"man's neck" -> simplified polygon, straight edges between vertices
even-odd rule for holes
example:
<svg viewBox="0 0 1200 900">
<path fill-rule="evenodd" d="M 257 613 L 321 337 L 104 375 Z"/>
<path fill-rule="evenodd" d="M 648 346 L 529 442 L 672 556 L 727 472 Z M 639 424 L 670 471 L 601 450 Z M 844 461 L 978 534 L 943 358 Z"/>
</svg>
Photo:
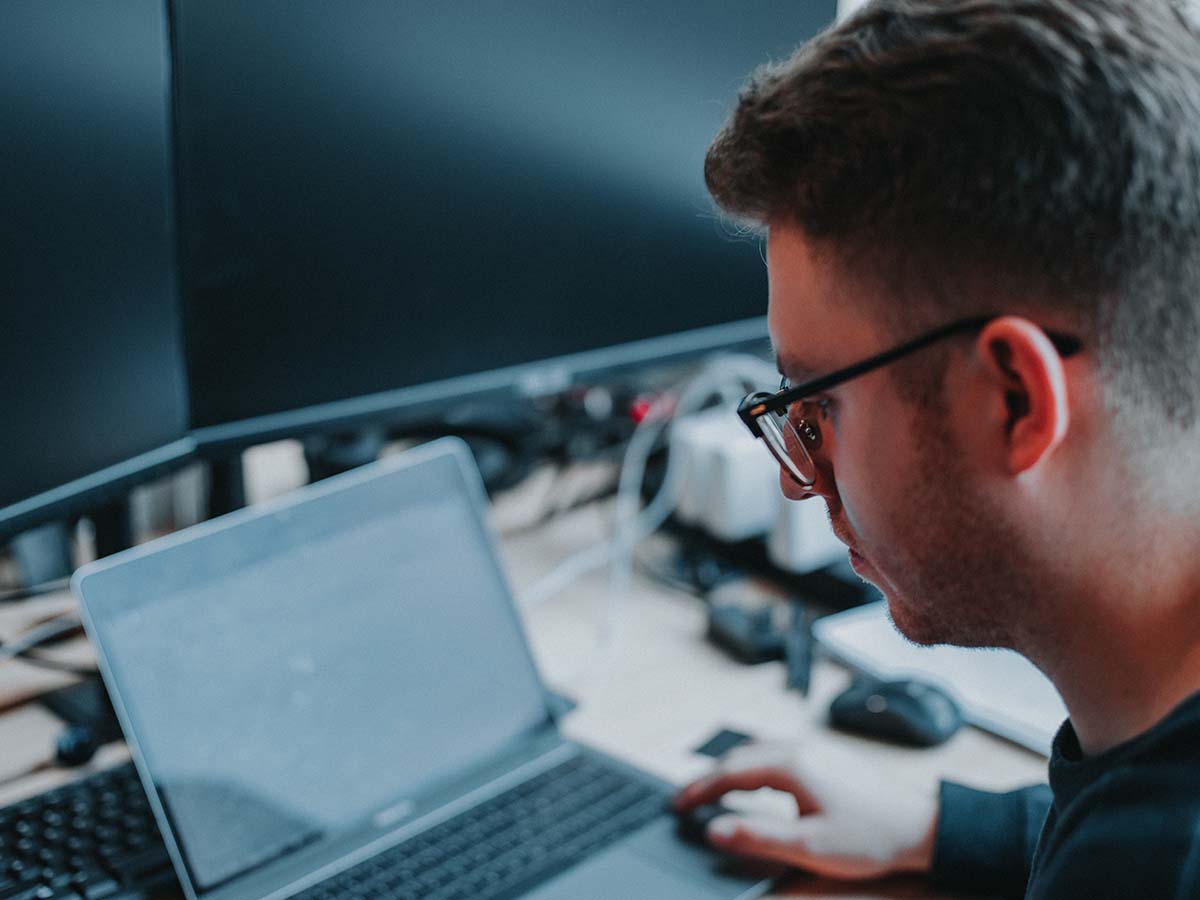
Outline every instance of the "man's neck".
<svg viewBox="0 0 1200 900">
<path fill-rule="evenodd" d="M 1200 594 L 1177 584 L 1177 591 L 1149 596 L 1128 590 L 1110 596 L 1106 603 L 1075 597 L 1075 609 L 1060 622 L 1040 632 L 1059 636 L 1053 646 L 1031 648 L 1030 657 L 1043 669 L 1060 691 L 1084 755 L 1093 756 L 1149 730 L 1200 687 Z M 1085 607 L 1095 612 L 1088 621 L 1079 621 L 1079 609 Z"/>
</svg>

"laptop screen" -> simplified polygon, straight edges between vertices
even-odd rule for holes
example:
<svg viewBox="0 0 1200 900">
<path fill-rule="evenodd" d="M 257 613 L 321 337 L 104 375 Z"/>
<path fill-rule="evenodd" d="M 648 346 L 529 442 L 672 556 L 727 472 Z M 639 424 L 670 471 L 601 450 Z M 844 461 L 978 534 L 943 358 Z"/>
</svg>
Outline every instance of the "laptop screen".
<svg viewBox="0 0 1200 900">
<path fill-rule="evenodd" d="M 543 692 L 477 506 L 482 491 L 464 475 L 464 451 L 425 451 L 417 464 L 386 463 L 305 489 L 303 498 L 265 513 L 237 513 L 232 524 L 212 523 L 195 538 L 180 539 L 83 576 L 78 586 L 115 690 L 168 815 L 197 894 L 305 847 L 355 831 L 375 814 L 486 758 L 548 719 Z"/>
</svg>

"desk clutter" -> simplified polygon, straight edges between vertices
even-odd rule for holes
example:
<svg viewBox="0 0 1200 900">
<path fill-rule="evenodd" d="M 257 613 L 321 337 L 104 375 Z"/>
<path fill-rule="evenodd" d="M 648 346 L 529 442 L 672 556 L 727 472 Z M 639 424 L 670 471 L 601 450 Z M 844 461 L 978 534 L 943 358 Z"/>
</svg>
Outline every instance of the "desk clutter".
<svg viewBox="0 0 1200 900">
<path fill-rule="evenodd" d="M 170 857 L 159 831 L 152 806 L 132 763 L 124 763 L 68 784 L 56 786 L 0 809 L 0 899 L 123 897 L 142 890 L 177 891 Z M 702 654 L 706 643 L 732 667 L 727 676 L 735 682 L 734 670 L 778 666 L 780 693 L 790 686 L 790 705 L 802 710 L 810 702 L 828 710 L 831 697 L 823 681 L 813 699 L 806 701 L 804 688 L 820 658 L 811 634 L 816 603 L 784 599 L 765 604 L 741 588 L 746 577 L 745 559 L 712 557 L 710 547 L 698 553 L 693 542 L 668 534 L 664 544 L 676 548 L 675 576 L 689 571 L 693 574 L 676 580 L 673 591 L 680 608 L 708 617 L 705 630 L 695 633 L 688 655 Z M 58 746 L 58 763 L 70 761 L 64 751 L 79 751 L 81 762 L 92 746 L 114 736 L 106 693 L 97 693 L 95 681 L 65 687 L 51 679 L 44 684 L 58 687 L 40 699 L 69 728 L 61 737 L 76 736 L 81 725 L 92 735 L 73 748 Z M 555 718 L 568 726 L 594 715 L 594 703 L 586 692 L 578 709 L 566 689 L 544 699 Z M 717 757 L 763 731 L 738 725 L 689 748 Z M 652 791 L 657 812 L 671 789 L 662 783 Z M 131 582 L 120 594 L 148 590 L 142 582 Z M 75 653 L 66 655 L 82 670 L 91 663 Z M 336 491 L 337 481 L 317 487 L 316 492 Z M 52 614 L 61 615 L 69 608 L 57 604 Z M 817 720 L 838 725 L 828 713 Z M 196 640 L 204 640 L 194 627 L 187 630 Z M 166 540 L 166 545 L 187 540 L 185 536 Z M 655 572 L 651 577 L 664 585 L 668 581 Z M 494 875 L 500 881 L 519 870 Z M 136 632 L 145 638 L 146 622 Z M 263 514 L 247 511 L 248 518 Z M 311 845 L 305 837 L 300 848 Z"/>
<path fill-rule="evenodd" d="M 670 784 L 563 736 L 557 723 L 565 705 L 547 691 L 533 663 L 487 527 L 484 488 L 464 443 L 447 438 L 81 568 L 72 583 L 110 696 L 133 754 L 137 781 L 126 766 L 21 802 L 2 812 L 14 838 L 0 846 L 0 865 L 13 897 L 102 897 L 138 887 L 173 859 L 175 875 L 191 895 L 236 885 L 240 894 L 267 895 L 282 891 L 302 897 L 502 898 L 537 888 L 563 898 L 616 887 L 624 897 L 734 897 L 763 892 L 770 884 L 759 874 L 734 870 L 710 850 L 682 843 L 675 834 Z M 59 711 L 83 717 L 68 693 L 53 699 Z M 146 826 L 152 812 L 162 840 Z"/>
</svg>

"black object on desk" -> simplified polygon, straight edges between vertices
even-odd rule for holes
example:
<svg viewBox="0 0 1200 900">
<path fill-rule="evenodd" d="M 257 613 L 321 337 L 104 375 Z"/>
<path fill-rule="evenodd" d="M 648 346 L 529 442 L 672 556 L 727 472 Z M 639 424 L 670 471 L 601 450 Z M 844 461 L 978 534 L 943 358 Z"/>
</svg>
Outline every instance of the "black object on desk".
<svg viewBox="0 0 1200 900">
<path fill-rule="evenodd" d="M 91 760 L 97 750 L 106 744 L 123 739 L 123 734 L 105 687 L 97 677 L 41 695 L 38 702 L 65 722 L 67 727 L 57 741 L 56 760 L 59 765 L 71 767 L 85 764 Z"/>
<path fill-rule="evenodd" d="M 708 639 L 743 663 L 754 664 L 774 660 L 785 660 L 787 668 L 787 687 L 807 696 L 812 666 L 812 647 L 811 618 L 805 605 L 796 599 L 790 603 L 790 622 L 783 628 L 776 621 L 775 611 L 770 607 L 747 609 L 735 604 L 710 606 L 707 633 Z"/>
<path fill-rule="evenodd" d="M 750 735 L 730 729 L 722 729 L 694 750 L 696 754 L 708 756 L 712 758 L 719 758 L 734 748 L 753 741 Z"/>
<path fill-rule="evenodd" d="M 871 737 L 918 746 L 933 746 L 948 740 L 961 726 L 963 719 L 957 704 L 943 691 L 925 682 L 910 680 L 883 682 L 862 676 L 832 702 L 830 709 L 830 722 L 834 727 Z"/>
<path fill-rule="evenodd" d="M 783 635 L 774 622 L 774 611 L 769 607 L 749 610 L 736 604 L 712 606 L 709 611 L 707 638 L 741 662 L 751 665 L 782 658 L 784 653 Z"/>
<path fill-rule="evenodd" d="M 792 619 L 784 640 L 785 652 L 784 656 L 787 670 L 787 688 L 798 691 L 802 696 L 807 696 L 810 684 L 813 655 L 813 640 L 811 626 L 812 618 L 806 606 L 794 600 L 792 604 Z"/>
</svg>

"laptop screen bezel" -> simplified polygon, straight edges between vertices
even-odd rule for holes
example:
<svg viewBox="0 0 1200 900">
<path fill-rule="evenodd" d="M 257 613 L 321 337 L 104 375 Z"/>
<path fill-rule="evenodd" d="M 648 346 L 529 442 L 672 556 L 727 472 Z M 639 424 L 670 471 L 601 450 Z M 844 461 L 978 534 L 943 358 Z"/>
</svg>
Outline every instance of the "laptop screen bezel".
<svg viewBox="0 0 1200 900">
<path fill-rule="evenodd" d="M 362 828 L 321 840 L 203 890 L 199 890 L 168 806 L 164 801 L 141 744 L 137 718 L 130 714 L 129 697 L 109 658 L 104 633 L 106 613 L 103 602 L 95 599 L 95 586 L 119 568 L 124 578 L 150 558 L 170 549 L 268 518 L 375 479 L 384 478 L 448 457 L 454 460 L 470 505 L 495 565 L 497 575 L 536 677 L 537 670 L 502 561 L 497 540 L 486 516 L 487 496 L 469 448 L 458 438 L 443 438 L 361 468 L 307 486 L 253 508 L 244 509 L 82 567 L 72 579 L 72 588 L 81 608 L 81 616 L 96 653 L 98 665 L 126 737 L 130 752 L 187 900 L 243 900 L 247 898 L 287 897 L 312 884 L 355 862 L 355 851 L 374 844 L 387 845 L 389 835 L 402 839 L 414 822 L 431 812 L 421 800 L 437 795 L 441 786 L 466 772 L 445 778 L 412 797 L 381 798 L 382 806 L 411 806 L 412 812 L 382 826 L 364 824 Z M 561 744 L 550 694 L 539 675 L 543 714 L 539 724 L 517 739 L 537 752 L 549 752 Z M 501 758 L 518 751 L 517 745 L 496 748 L 489 758 Z"/>
</svg>

